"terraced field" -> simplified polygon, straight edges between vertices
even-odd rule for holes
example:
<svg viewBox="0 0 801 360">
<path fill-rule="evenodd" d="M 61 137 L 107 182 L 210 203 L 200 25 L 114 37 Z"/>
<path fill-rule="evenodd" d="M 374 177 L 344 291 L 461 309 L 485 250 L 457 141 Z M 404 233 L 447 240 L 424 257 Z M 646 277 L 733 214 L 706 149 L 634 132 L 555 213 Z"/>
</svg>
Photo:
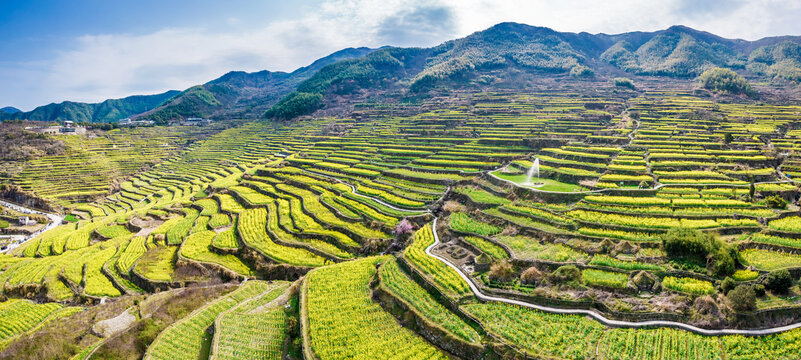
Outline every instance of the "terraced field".
<svg viewBox="0 0 801 360">
<path fill-rule="evenodd" d="M 601 88 L 596 93 L 470 93 L 419 106 L 359 104 L 349 117 L 324 117 L 286 123 L 248 122 L 226 129 L 120 130 L 100 137 L 69 140 L 70 156 L 29 163 L 21 173 L 6 179 L 64 207 L 76 219 L 29 240 L 9 254 L 0 255 L 0 280 L 7 300 L 0 307 L 40 307 L 8 325 L 7 343 L 54 317 L 72 315 L 59 303 L 95 305 L 171 289 L 223 283 L 239 284 L 238 289 L 162 327 L 141 345 L 145 358 L 357 358 L 480 358 L 485 354 L 561 359 L 794 358 L 798 354 L 790 344 L 798 329 L 762 337 L 710 337 L 675 329 L 612 329 L 583 316 L 546 313 L 520 306 L 478 300 L 461 273 L 482 293 L 544 306 L 590 309 L 612 319 L 630 321 L 672 321 L 710 329 L 730 328 L 751 329 L 801 322 L 801 291 L 797 282 L 801 264 L 801 219 L 795 175 L 801 176 L 800 106 L 718 102 L 683 90 L 644 91 L 628 95 Z M 677 228 L 692 244 L 678 250 L 667 241 Z M 73 351 L 90 358 L 95 342 L 85 341 Z M 527 176 L 536 161 L 540 178 Z"/>
</svg>

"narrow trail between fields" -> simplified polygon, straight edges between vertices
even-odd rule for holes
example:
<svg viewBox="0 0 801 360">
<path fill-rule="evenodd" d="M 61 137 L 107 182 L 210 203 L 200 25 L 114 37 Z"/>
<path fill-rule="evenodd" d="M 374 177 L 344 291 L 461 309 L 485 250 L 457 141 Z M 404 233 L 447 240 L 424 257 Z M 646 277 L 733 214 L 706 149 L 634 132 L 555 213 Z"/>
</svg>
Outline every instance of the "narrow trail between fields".
<svg viewBox="0 0 801 360">
<path fill-rule="evenodd" d="M 522 301 L 489 295 L 482 293 L 472 279 L 457 266 L 441 256 L 434 254 L 431 250 L 441 243 L 436 229 L 437 219 L 435 218 L 431 226 L 435 242 L 425 249 L 426 254 L 442 262 L 453 269 L 465 280 L 476 297 L 481 300 L 501 302 L 530 308 L 550 313 L 584 315 L 589 316 L 606 326 L 624 328 L 643 328 L 666 327 L 681 329 L 702 335 L 711 336 L 736 335 L 753 336 L 763 336 L 783 332 L 801 327 L 801 322 L 779 327 L 775 327 L 757 330 L 727 329 L 720 329 L 710 330 L 679 322 L 657 320 L 637 322 L 617 320 L 610 319 L 595 311 L 582 309 L 568 309 L 545 306 Z"/>
</svg>

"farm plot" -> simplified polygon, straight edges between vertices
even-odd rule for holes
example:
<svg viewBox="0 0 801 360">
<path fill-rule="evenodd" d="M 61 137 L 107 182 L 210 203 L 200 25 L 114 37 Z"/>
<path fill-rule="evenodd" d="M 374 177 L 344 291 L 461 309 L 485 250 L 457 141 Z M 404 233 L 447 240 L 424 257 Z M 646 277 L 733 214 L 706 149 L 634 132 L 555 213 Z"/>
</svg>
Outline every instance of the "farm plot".
<svg viewBox="0 0 801 360">
<path fill-rule="evenodd" d="M 318 269 L 311 273 L 304 282 L 303 311 L 308 323 L 303 337 L 308 337 L 308 344 L 315 355 L 322 359 L 365 358 L 399 359 L 406 358 L 447 359 L 445 355 L 409 330 L 400 326 L 393 317 L 369 299 L 368 290 L 370 280 L 376 272 L 375 264 L 387 258 L 367 258 Z"/>
</svg>

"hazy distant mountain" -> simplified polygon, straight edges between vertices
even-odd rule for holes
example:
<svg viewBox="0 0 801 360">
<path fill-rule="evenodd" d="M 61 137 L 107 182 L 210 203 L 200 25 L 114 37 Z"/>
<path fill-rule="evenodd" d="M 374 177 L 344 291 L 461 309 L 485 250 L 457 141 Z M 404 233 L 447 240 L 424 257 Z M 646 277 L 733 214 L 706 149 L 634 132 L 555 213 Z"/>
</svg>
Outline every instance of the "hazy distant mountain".
<svg viewBox="0 0 801 360">
<path fill-rule="evenodd" d="M 127 117 L 150 110 L 179 93 L 179 91 L 172 90 L 161 94 L 151 95 L 139 95 L 118 99 L 111 99 L 98 103 L 85 103 L 66 101 L 58 104 L 54 103 L 36 108 L 32 111 L 9 114 L 0 114 L 0 119 L 19 119 L 39 121 L 59 122 L 68 120 L 78 122 L 115 122 Z"/>
<path fill-rule="evenodd" d="M 22 111 L 14 107 L 9 106 L 7 107 L 0 108 L 0 113 L 17 113 Z"/>
</svg>

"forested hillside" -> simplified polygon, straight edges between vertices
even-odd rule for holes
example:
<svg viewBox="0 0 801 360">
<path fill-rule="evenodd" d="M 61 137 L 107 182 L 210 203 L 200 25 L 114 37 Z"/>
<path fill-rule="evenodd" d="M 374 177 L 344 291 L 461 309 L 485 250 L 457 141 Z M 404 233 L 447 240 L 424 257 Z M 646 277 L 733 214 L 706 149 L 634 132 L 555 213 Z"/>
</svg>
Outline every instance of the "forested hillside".
<svg viewBox="0 0 801 360">
<path fill-rule="evenodd" d="M 0 112 L 0 120 L 18 119 L 23 120 L 54 122 L 70 121 L 91 123 L 92 122 L 116 122 L 121 119 L 153 109 L 180 92 L 173 90 L 164 93 L 153 95 L 143 95 L 131 96 L 120 99 L 111 99 L 98 103 L 84 103 L 68 101 L 38 107 L 29 112 Z"/>
</svg>

